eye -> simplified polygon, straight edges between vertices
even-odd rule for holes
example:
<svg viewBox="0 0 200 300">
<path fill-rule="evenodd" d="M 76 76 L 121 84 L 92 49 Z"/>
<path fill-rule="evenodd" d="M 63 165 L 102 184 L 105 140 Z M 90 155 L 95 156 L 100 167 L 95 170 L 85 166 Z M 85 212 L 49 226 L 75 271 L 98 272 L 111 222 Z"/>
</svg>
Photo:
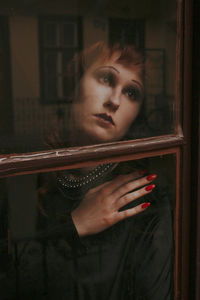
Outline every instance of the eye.
<svg viewBox="0 0 200 300">
<path fill-rule="evenodd" d="M 126 87 L 124 91 L 124 94 L 130 99 L 136 101 L 141 99 L 140 91 L 139 91 L 137 87 L 131 86 L 130 87 Z"/>
<path fill-rule="evenodd" d="M 96 75 L 98 81 L 103 84 L 110 86 L 113 86 L 115 81 L 113 74 L 109 72 L 101 72 Z"/>
</svg>

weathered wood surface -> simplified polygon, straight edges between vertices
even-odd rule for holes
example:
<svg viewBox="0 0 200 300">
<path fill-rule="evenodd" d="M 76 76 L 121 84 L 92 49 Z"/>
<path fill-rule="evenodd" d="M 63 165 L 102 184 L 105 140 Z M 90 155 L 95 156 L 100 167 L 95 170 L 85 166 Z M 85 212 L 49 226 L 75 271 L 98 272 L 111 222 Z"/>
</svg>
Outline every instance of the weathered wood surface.
<svg viewBox="0 0 200 300">
<path fill-rule="evenodd" d="M 123 156 L 151 151 L 164 149 L 174 147 L 183 144 L 185 139 L 180 135 L 165 135 L 167 136 L 152 137 L 133 141 L 117 142 L 113 143 L 71 148 L 63 149 L 57 149 L 33 153 L 17 154 L 12 154 L 0 156 L 0 177 L 29 173 L 52 170 L 55 168 L 69 168 L 78 167 L 78 165 L 88 161 L 92 161 L 96 162 L 101 161 L 107 161 L 115 157 Z"/>
</svg>

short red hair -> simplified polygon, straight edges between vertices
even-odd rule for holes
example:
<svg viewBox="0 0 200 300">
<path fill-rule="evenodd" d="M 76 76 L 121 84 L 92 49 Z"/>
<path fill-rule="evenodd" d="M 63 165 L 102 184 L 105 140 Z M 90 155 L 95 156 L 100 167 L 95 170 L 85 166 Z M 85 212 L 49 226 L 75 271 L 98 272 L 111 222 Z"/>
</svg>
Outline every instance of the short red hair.
<svg viewBox="0 0 200 300">
<path fill-rule="evenodd" d="M 112 45 L 108 45 L 104 42 L 100 41 L 87 48 L 79 53 L 77 53 L 67 67 L 67 73 L 66 75 L 68 88 L 72 90 L 68 92 L 71 96 L 71 100 L 73 101 L 74 93 L 74 89 L 81 79 L 85 72 L 95 61 L 100 59 L 104 60 L 108 60 L 112 57 L 114 53 L 120 53 L 116 61 L 116 62 L 128 68 L 134 68 L 140 77 L 143 82 L 144 80 L 144 57 L 141 51 L 138 50 L 135 46 L 129 45 L 122 45 L 118 43 Z"/>
</svg>

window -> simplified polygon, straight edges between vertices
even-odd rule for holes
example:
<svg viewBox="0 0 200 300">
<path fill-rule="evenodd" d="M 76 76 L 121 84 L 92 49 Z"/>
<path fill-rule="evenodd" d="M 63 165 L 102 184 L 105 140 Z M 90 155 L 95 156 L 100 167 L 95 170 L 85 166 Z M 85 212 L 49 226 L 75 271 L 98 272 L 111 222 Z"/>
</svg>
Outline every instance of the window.
<svg viewBox="0 0 200 300">
<path fill-rule="evenodd" d="M 53 103 L 59 101 L 61 102 L 69 100 L 69 99 L 66 76 L 66 68 L 67 64 L 73 57 L 78 50 L 80 50 L 81 44 L 80 18 L 66 17 L 60 18 L 46 17 L 40 19 L 40 41 L 41 75 L 41 99 L 43 103 Z"/>
<path fill-rule="evenodd" d="M 14 291 L 7 287 L 9 274 L 15 274 L 16 283 L 23 282 L 14 293 L 19 296 L 33 291 L 30 280 L 28 285 L 23 285 L 24 268 L 28 268 L 30 276 L 38 275 L 39 265 L 45 270 L 42 281 L 36 276 L 35 293 L 47 292 L 56 298 L 65 286 L 65 278 L 61 276 L 57 286 L 51 284 L 56 273 L 51 259 L 57 251 L 61 256 L 55 255 L 61 271 L 67 270 L 65 241 L 57 239 L 59 232 L 50 232 L 53 236 L 53 242 L 44 242 L 40 248 L 36 242 L 33 250 L 30 246 L 29 242 L 35 234 L 35 230 L 45 225 L 45 218 L 37 219 L 38 211 L 45 215 L 40 199 L 46 200 L 46 187 L 54 193 L 55 181 L 50 179 L 55 176 L 65 176 L 70 184 L 86 185 L 88 180 L 81 172 L 88 170 L 89 177 L 100 176 L 105 173 L 109 180 L 115 179 L 115 175 L 126 176 L 129 170 L 144 170 L 147 165 L 149 170 L 156 170 L 158 177 L 155 185 L 161 186 L 162 195 L 159 209 L 161 213 L 166 192 L 169 198 L 166 209 L 168 216 L 172 214 L 173 230 L 170 222 L 165 223 L 171 240 L 176 240 L 166 244 L 170 249 L 170 260 L 173 264 L 173 278 L 174 292 L 170 291 L 172 298 L 178 300 L 190 300 L 195 288 L 189 281 L 195 281 L 195 274 L 189 270 L 189 265 L 194 257 L 189 251 L 191 239 L 190 226 L 190 209 L 194 217 L 191 203 L 190 182 L 187 174 L 191 175 L 191 107 L 191 92 L 192 56 L 191 52 L 192 42 L 190 33 L 192 8 L 189 0 L 174 2 L 164 1 L 131 3 L 116 1 L 77 3 L 68 4 L 58 1 L 48 8 L 33 1 L 31 8 L 24 4 L 23 10 L 16 5 L 15 14 L 8 17 L 10 28 L 10 56 L 13 85 L 13 124 L 14 132 L 8 147 L 1 147 L 0 165 L 1 187 L 1 249 L 4 266 L 2 281 L 6 296 Z M 124 65 L 108 60 L 110 64 L 102 66 L 100 56 L 107 48 L 95 48 L 98 52 L 89 52 L 84 63 L 85 69 L 79 68 L 78 64 L 72 69 L 71 78 L 74 83 L 74 102 L 69 101 L 68 80 L 65 76 L 65 67 L 80 47 L 87 51 L 101 40 L 106 45 L 115 44 L 121 38 L 120 43 L 137 44 L 145 55 L 145 101 L 141 101 L 139 96 L 141 80 L 137 73 L 132 73 L 128 86 L 125 80 L 130 74 L 127 70 L 127 61 Z M 130 108 L 123 120 L 125 127 L 116 138 L 107 137 L 99 143 L 95 138 L 101 136 L 102 131 L 94 131 L 98 128 L 110 129 L 116 121 L 112 115 L 104 112 L 93 114 L 97 119 L 87 127 L 88 113 L 96 100 L 101 100 L 96 92 L 101 90 L 101 96 L 117 87 L 121 92 L 121 96 L 127 104 L 124 109 Z M 94 254 L 100 247 L 104 251 L 98 262 L 99 270 L 104 271 L 114 259 L 111 255 L 102 269 L 101 260 L 109 247 L 109 238 L 101 240 L 108 242 L 97 246 L 97 240 L 88 241 L 86 236 L 81 257 L 88 251 Z M 120 263 L 111 266 L 119 266 L 116 274 L 120 274 L 121 267 L 125 271 L 120 284 L 126 283 L 120 291 L 124 292 L 136 291 L 138 278 L 145 278 L 149 273 L 146 268 L 134 281 L 126 281 L 131 271 L 127 264 Z M 17 150 L 12 138 L 18 139 L 16 122 L 21 98 L 26 107 L 22 116 L 23 122 L 21 127 L 27 129 L 28 141 L 22 134 Z M 29 134 L 38 125 L 42 132 L 52 122 L 53 127 L 48 127 L 50 134 L 44 136 L 52 139 L 35 146 L 33 136 L 39 137 L 39 133 Z M 39 117 L 44 108 L 39 102 L 37 90 L 39 79 L 39 69 L 41 69 L 41 86 L 43 103 L 50 103 L 43 112 L 47 115 L 45 124 L 39 122 Z M 56 198 L 50 198 L 52 205 L 47 207 L 56 219 L 59 208 L 66 204 Z M 127 124 L 129 114 L 138 108 L 142 109 L 143 115 L 135 115 L 137 123 Z M 105 106 L 117 110 L 120 105 L 115 98 L 109 99 Z M 152 241 L 155 236 L 157 248 L 165 246 L 162 242 L 162 229 L 157 235 L 152 235 Z M 32 115 L 32 103 L 37 107 L 34 122 L 29 126 Z M 123 236 L 120 224 L 116 236 L 129 241 L 129 236 Z M 103 295 L 106 290 L 110 277 L 99 291 L 99 295 Z M 90 76 L 90 87 L 86 92 L 83 82 Z M 40 19 L 39 38 L 37 30 L 38 15 L 50 15 Z M 39 40 L 41 52 L 38 60 L 36 48 Z M 23 151 L 25 145 L 32 146 L 33 152 Z M 148 268 L 152 264 L 156 272 L 160 267 L 151 260 Z M 130 258 L 129 253 L 121 256 L 123 262 Z M 28 265 L 21 253 L 28 252 Z M 78 243 L 76 232 L 73 232 L 72 240 Z M 74 278 L 82 277 L 82 268 Z M 86 267 L 95 268 L 97 264 L 90 263 Z M 51 16 L 56 14 L 68 16 L 55 18 Z M 140 226 L 138 231 L 134 240 L 139 239 Z M 135 263 L 130 265 L 136 267 L 138 261 L 135 255 Z M 77 197 L 82 196 L 82 190 L 78 190 Z M 58 111 L 57 118 L 50 113 Z M 163 292 L 161 284 L 156 291 Z M 74 113 L 79 114 L 74 123 Z M 130 125 L 128 135 L 124 134 Z M 68 292 L 79 290 L 69 288 Z M 92 133 L 86 137 L 85 131 Z M 115 172 L 120 165 L 120 173 Z M 125 227 L 133 223 L 127 221 Z M 83 99 L 87 105 L 82 107 Z M 107 268 L 106 276 L 111 274 Z M 83 276 L 84 286 L 87 278 Z M 120 70 L 113 70 L 120 65 Z M 30 46 L 23 50 L 25 44 Z M 197 192 L 194 198 L 197 203 Z M 22 65 L 22 57 L 26 63 Z M 77 132 L 74 137 L 71 132 Z M 60 220 L 65 224 L 65 218 Z M 148 292 L 155 292 L 152 288 Z M 126 200 L 131 196 L 127 194 Z M 136 86 L 131 83 L 136 81 Z M 140 293 L 136 295 L 142 297 Z"/>
</svg>

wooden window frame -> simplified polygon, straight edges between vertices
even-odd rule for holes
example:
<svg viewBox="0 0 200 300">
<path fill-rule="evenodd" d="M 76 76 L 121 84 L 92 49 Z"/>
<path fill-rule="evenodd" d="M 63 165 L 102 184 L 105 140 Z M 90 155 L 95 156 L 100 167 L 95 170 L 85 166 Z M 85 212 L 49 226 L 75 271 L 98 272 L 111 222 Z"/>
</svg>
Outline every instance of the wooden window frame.
<svg viewBox="0 0 200 300">
<path fill-rule="evenodd" d="M 191 99 L 192 91 L 192 39 L 191 35 L 192 21 L 192 1 L 188 0 L 177 0 L 177 34 L 176 57 L 176 121 L 174 134 L 129 141 L 87 146 L 79 148 L 70 148 L 44 151 L 35 153 L 18 154 L 0 155 L 0 177 L 4 177 L 67 169 L 87 166 L 100 162 L 129 160 L 155 156 L 157 155 L 176 154 L 176 184 L 177 188 L 176 191 L 177 201 L 175 215 L 175 237 L 176 241 L 175 266 L 175 293 L 174 300 L 190 300 L 190 288 L 189 283 L 191 279 L 189 267 L 190 257 L 190 226 L 191 206 L 190 181 L 187 179 L 191 172 L 191 105 L 189 99 Z M 180 121 L 181 103 L 184 108 Z"/>
<path fill-rule="evenodd" d="M 191 293 L 194 297 L 195 300 L 200 300 L 200 200 L 200 145 L 200 122 L 197 121 L 200 120 L 200 91 L 199 86 L 200 58 L 200 39 L 199 35 L 200 29 L 200 3 L 198 0 L 194 0 L 193 3 L 193 49 L 192 54 L 193 58 L 192 69 L 193 81 L 192 92 L 193 100 L 192 123 L 192 131 L 191 144 L 197 146 L 192 148 L 191 159 L 191 168 L 192 166 L 191 175 L 191 213 L 192 217 L 191 224 L 191 229 L 190 248 L 191 249 L 190 260 L 191 287 L 190 286 Z"/>
</svg>

